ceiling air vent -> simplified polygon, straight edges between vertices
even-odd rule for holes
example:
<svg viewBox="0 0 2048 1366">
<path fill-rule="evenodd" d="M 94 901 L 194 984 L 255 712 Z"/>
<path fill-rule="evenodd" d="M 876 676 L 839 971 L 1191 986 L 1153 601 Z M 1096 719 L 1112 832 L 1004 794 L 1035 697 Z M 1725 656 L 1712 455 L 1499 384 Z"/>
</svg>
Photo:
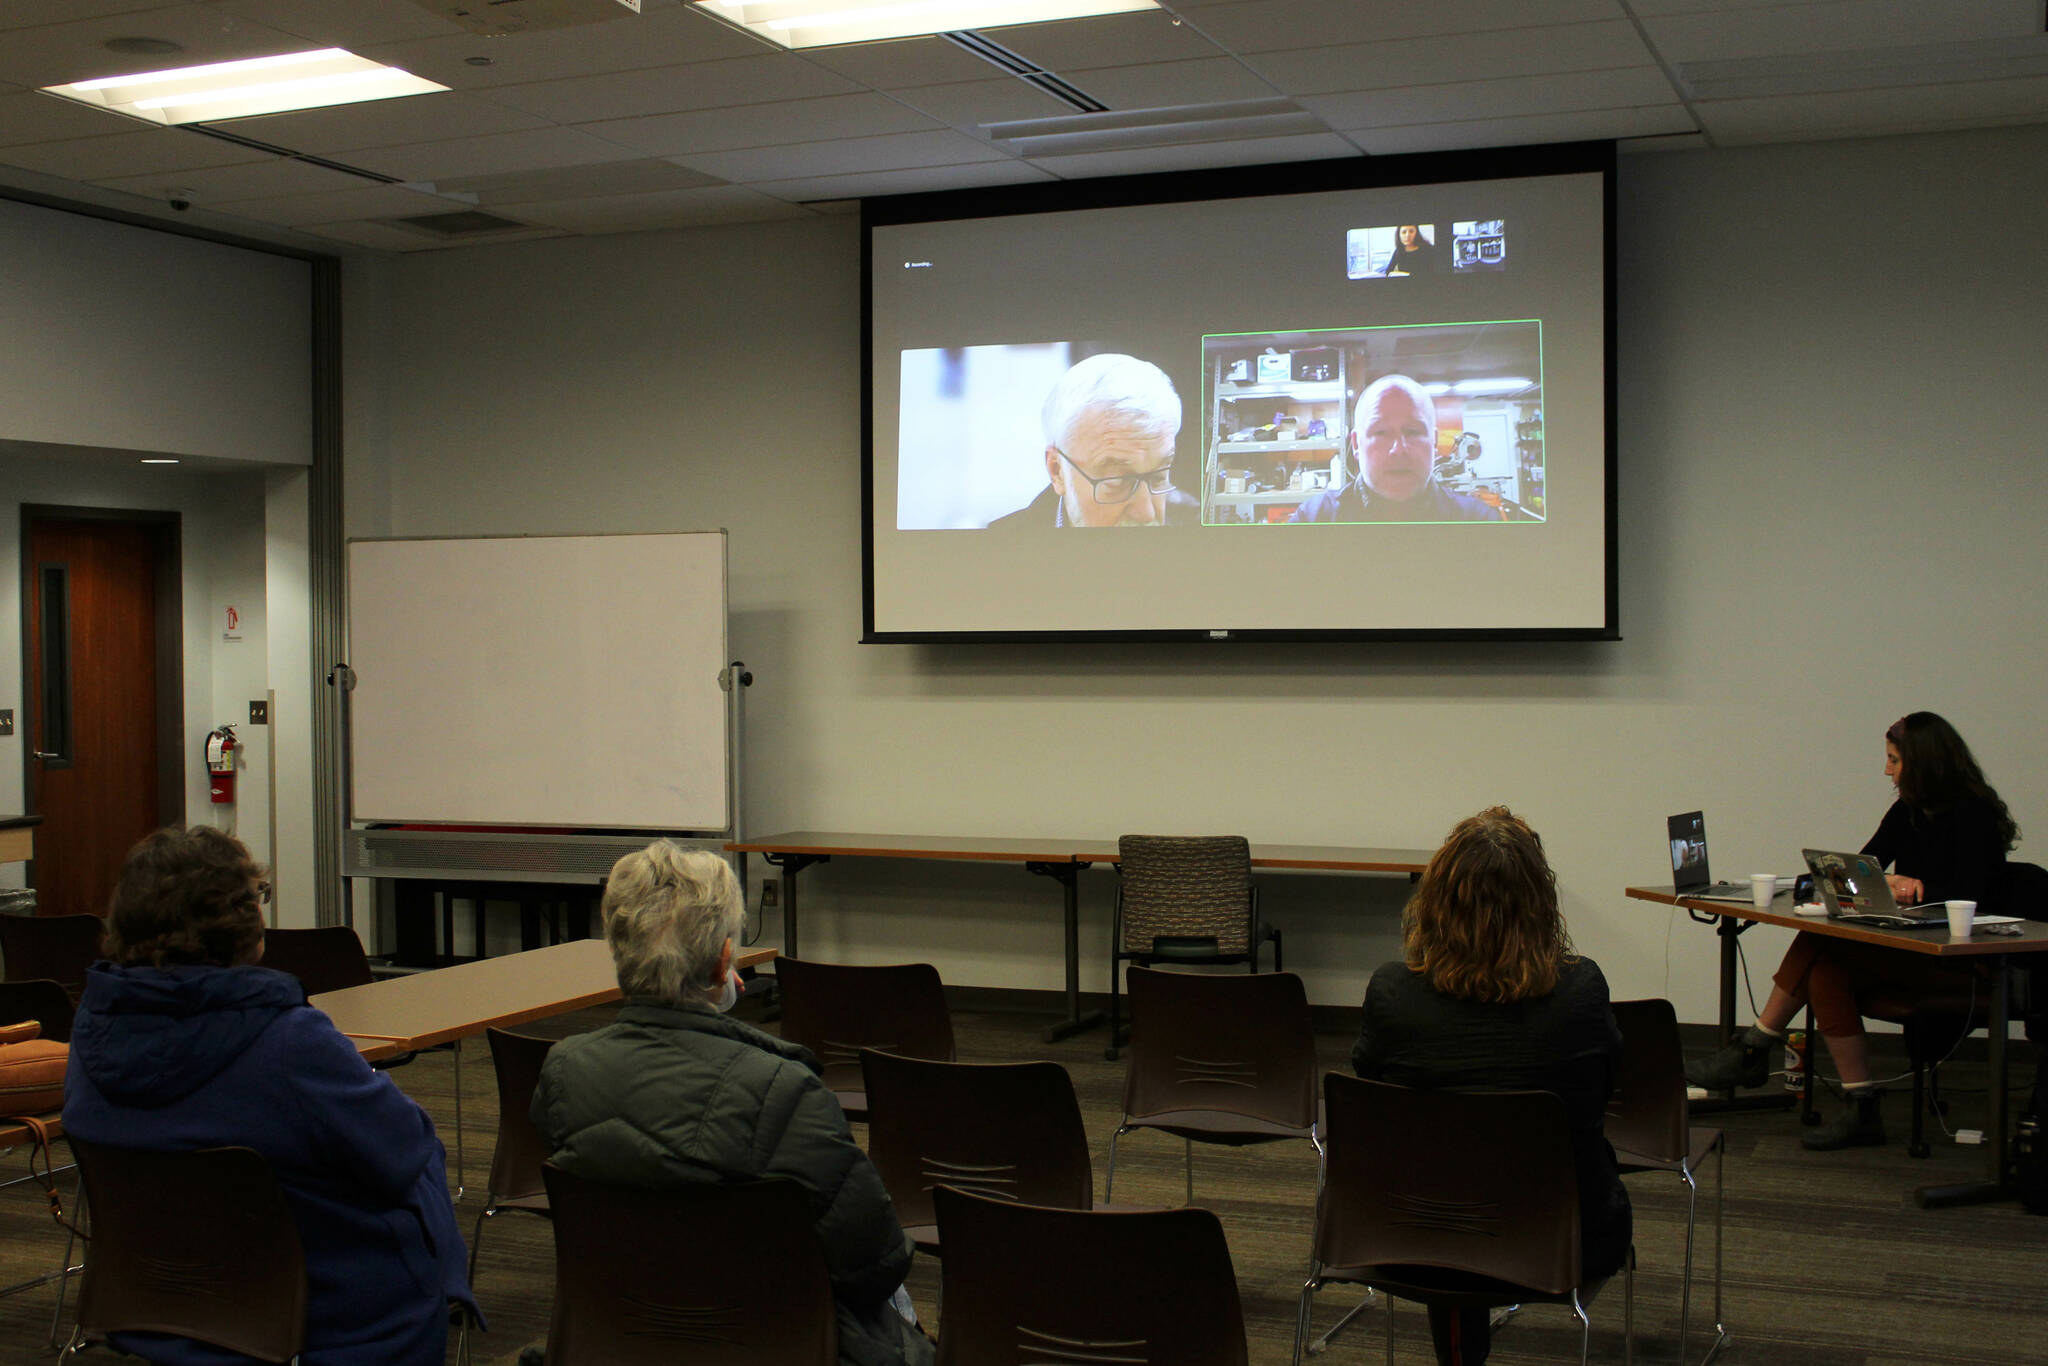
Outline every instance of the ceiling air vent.
<svg viewBox="0 0 2048 1366">
<path fill-rule="evenodd" d="M 449 239 L 512 231 L 530 230 L 532 225 L 477 210 L 460 210 L 448 212 L 377 220 L 391 226 Z"/>
</svg>

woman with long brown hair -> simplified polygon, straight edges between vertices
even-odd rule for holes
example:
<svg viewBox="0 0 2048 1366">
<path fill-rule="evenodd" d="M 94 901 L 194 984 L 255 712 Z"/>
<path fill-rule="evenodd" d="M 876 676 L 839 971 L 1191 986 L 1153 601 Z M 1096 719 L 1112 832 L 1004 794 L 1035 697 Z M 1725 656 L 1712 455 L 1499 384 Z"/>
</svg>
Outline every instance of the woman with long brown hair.
<svg viewBox="0 0 2048 1366">
<path fill-rule="evenodd" d="M 1918 995 L 1971 992 L 1973 971 L 1913 953 L 1800 932 L 1773 977 L 1773 990 L 1754 1024 L 1712 1057 L 1687 1070 L 1691 1083 L 1714 1090 L 1761 1085 L 1768 1076 L 1770 1052 L 1808 1002 L 1837 1069 L 1847 1105 L 1834 1122 L 1802 1134 L 1803 1145 L 1816 1151 L 1885 1143 L 1880 1107 L 1883 1091 L 1870 1075 L 1869 1050 L 1858 1001 L 1875 990 Z M 1904 715 L 1885 731 L 1885 771 L 1898 795 L 1862 851 L 1893 870 L 1886 876 L 1894 897 L 1901 905 L 1952 899 L 1989 902 L 1998 894 L 2004 875 L 2006 853 L 2017 841 L 2019 830 L 1957 731 L 1941 716 L 1925 711 Z"/>
<path fill-rule="evenodd" d="M 1555 879 L 1536 832 L 1505 807 L 1493 807 L 1457 823 L 1427 866 L 1403 916 L 1405 960 L 1381 966 L 1369 983 L 1352 1064 L 1360 1076 L 1421 1089 L 1551 1091 L 1563 1099 L 1573 1142 L 1581 1212 L 1582 1266 L 1588 1279 L 1609 1275 L 1620 1268 L 1633 1235 L 1630 1205 L 1602 1127 L 1621 1044 L 1604 977 L 1594 962 L 1574 952 L 1558 904 Z M 1430 1309 L 1438 1360 L 1451 1366 L 1478 1366 L 1489 1351 L 1487 1311 Z"/>
</svg>

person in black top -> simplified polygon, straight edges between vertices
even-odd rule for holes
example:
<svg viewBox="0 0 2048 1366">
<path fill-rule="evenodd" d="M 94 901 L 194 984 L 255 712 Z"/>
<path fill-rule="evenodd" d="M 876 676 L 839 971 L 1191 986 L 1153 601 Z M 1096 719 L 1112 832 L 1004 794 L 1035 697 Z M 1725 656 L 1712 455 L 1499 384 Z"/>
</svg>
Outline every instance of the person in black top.
<svg viewBox="0 0 2048 1366">
<path fill-rule="evenodd" d="M 1803 932 L 1796 937 L 1773 978 L 1774 988 L 1755 1024 L 1703 1064 L 1688 1069 L 1688 1080 L 1709 1090 L 1761 1085 L 1768 1074 L 1769 1052 L 1809 1000 L 1841 1079 L 1848 1106 L 1833 1123 L 1803 1134 L 1803 1145 L 1815 1151 L 1885 1143 L 1879 1108 L 1883 1090 L 1872 1081 L 1859 1000 L 1874 990 L 1968 994 L 1975 983 L 1974 971 L 1930 957 Z M 1886 880 L 1901 905 L 1952 899 L 1991 901 L 2003 880 L 2006 852 L 2018 841 L 2018 828 L 1955 728 L 1933 712 L 1913 712 L 1885 731 L 1886 772 L 1899 794 L 1863 850 L 1891 869 Z"/>
<path fill-rule="evenodd" d="M 1404 914 L 1405 960 L 1381 966 L 1369 982 L 1352 1062 L 1359 1076 L 1415 1088 L 1463 1090 L 1547 1090 L 1562 1097 L 1571 1131 L 1580 1207 L 1582 1268 L 1589 1281 L 1619 1270 L 1632 1239 L 1632 1211 L 1602 1126 L 1622 1044 L 1604 977 L 1595 963 L 1573 952 L 1559 908 L 1555 880 L 1535 831 L 1505 808 L 1494 807 L 1458 823 L 1426 868 Z M 1430 1322 L 1439 1362 L 1449 1366 L 1479 1366 L 1490 1346 L 1487 1310 L 1430 1309 Z"/>
</svg>

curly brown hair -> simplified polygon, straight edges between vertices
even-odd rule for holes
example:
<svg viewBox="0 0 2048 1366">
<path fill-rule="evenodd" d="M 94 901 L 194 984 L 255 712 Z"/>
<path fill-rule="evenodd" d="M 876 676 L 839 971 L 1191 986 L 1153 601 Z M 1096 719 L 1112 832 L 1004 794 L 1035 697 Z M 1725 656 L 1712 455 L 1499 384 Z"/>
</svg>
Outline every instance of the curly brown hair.
<svg viewBox="0 0 2048 1366">
<path fill-rule="evenodd" d="M 126 855 L 111 902 L 105 948 L 109 958 L 126 965 L 205 964 L 231 966 L 257 961 L 264 940 L 262 907 L 265 871 L 239 840 L 211 827 L 169 826 L 144 837 Z"/>
<path fill-rule="evenodd" d="M 1500 1004 L 1541 997 L 1554 990 L 1560 969 L 1574 954 L 1559 907 L 1555 879 L 1534 829 L 1506 808 L 1496 805 L 1458 823 L 1429 862 L 1403 915 L 1406 964 L 1446 995 Z"/>
</svg>

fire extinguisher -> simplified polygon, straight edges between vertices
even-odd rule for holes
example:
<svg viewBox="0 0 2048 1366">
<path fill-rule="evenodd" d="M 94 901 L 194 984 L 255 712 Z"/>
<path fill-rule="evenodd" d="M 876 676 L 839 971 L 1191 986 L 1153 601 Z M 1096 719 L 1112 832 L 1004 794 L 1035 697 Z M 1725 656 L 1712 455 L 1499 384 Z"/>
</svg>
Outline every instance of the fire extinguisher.
<svg viewBox="0 0 2048 1366">
<path fill-rule="evenodd" d="M 208 769 L 211 801 L 215 805 L 232 804 L 235 799 L 235 753 L 237 741 L 233 726 L 222 726 L 209 733 L 206 740 L 205 755 Z"/>
</svg>

